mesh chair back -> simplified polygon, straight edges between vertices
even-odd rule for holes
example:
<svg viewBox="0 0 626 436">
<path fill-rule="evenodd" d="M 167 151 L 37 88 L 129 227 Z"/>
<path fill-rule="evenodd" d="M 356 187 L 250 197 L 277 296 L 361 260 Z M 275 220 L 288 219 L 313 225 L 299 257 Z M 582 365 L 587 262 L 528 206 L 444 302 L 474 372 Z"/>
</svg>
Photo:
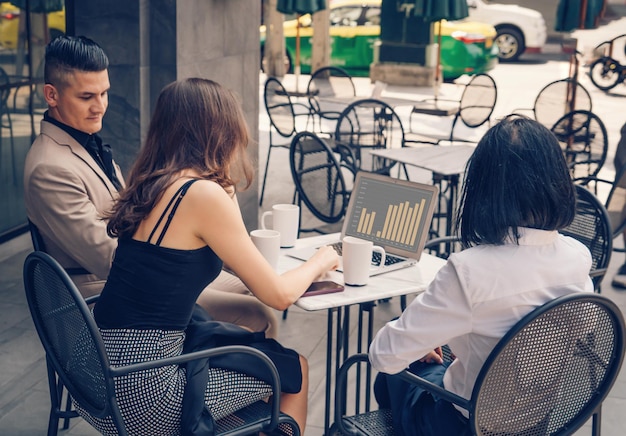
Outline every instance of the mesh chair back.
<svg viewBox="0 0 626 436">
<path fill-rule="evenodd" d="M 109 399 L 114 398 L 113 380 L 106 375 L 109 364 L 108 359 L 95 322 L 83 298 L 67 274 L 53 258 L 43 252 L 33 252 L 27 258 L 24 265 L 24 281 L 28 303 L 35 326 L 48 357 L 54 368 L 74 400 L 91 416 L 102 418 L 113 415 L 119 416 L 119 410 Z"/>
<path fill-rule="evenodd" d="M 387 174 L 396 162 L 377 157 L 373 159 L 368 153 L 362 153 L 361 148 L 400 148 L 404 146 L 404 129 L 400 118 L 391 106 L 379 100 L 373 99 L 362 99 L 351 104 L 345 108 L 338 119 L 335 134 L 335 140 L 339 143 L 347 146 L 354 151 L 355 159 L 355 165 L 354 172 L 364 170 Z"/>
<path fill-rule="evenodd" d="M 338 67 L 329 66 L 318 69 L 312 74 L 307 87 L 307 94 L 315 100 L 315 97 L 354 97 L 356 94 L 356 89 L 351 76 L 344 70 Z"/>
<path fill-rule="evenodd" d="M 295 111 L 289 94 L 280 81 L 273 77 L 266 79 L 264 90 L 264 101 L 266 110 L 269 117 L 271 126 L 282 136 L 286 138 L 290 137 L 294 134 L 296 129 L 295 120 Z"/>
<path fill-rule="evenodd" d="M 489 120 L 494 110 L 497 98 L 497 89 L 496 84 L 493 78 L 487 74 L 476 74 L 466 86 L 462 95 L 459 108 L 461 121 L 469 128 L 478 128 Z"/>
<path fill-rule="evenodd" d="M 621 234 L 626 226 L 626 165 L 624 165 L 618 172 L 605 204 L 609 217 L 614 238 Z"/>
<path fill-rule="evenodd" d="M 536 120 L 548 128 L 552 127 L 563 115 L 574 110 L 592 110 L 592 102 L 589 92 L 579 83 L 570 78 L 566 78 L 552 82 L 545 86 L 538 94 L 535 101 L 533 109 L 534 115 Z"/>
<path fill-rule="evenodd" d="M 608 135 L 604 124 L 598 116 L 586 110 L 576 110 L 566 114 L 555 123 L 551 130 L 559 140 L 569 166 L 574 178 L 595 176 L 601 169 L 606 159 L 608 151 Z"/>
<path fill-rule="evenodd" d="M 580 185 L 575 186 L 577 197 L 576 214 L 572 223 L 567 227 L 560 231 L 562 234 L 573 237 L 584 244 L 590 250 L 592 257 L 592 268 L 591 272 L 596 289 L 599 290 L 600 283 L 608 266 L 612 251 L 612 245 L 613 235 L 610 223 L 609 215 L 604 206 L 594 194 Z"/>
<path fill-rule="evenodd" d="M 617 377 L 624 355 L 624 320 L 618 308 L 609 300 L 596 294 L 580 293 L 559 298 L 533 311 L 519 322 L 499 342 L 482 368 L 476 382 L 471 401 L 470 419 L 478 435 L 561 435 L 570 434 L 579 427 L 583 425 L 605 398 Z"/>
<path fill-rule="evenodd" d="M 317 218 L 327 223 L 335 223 L 340 221 L 345 215 L 350 193 L 340 164 L 335 155 L 326 142 L 313 133 L 309 132 L 301 132 L 293 138 L 290 149 L 290 166 L 292 175 L 297 191 L 298 199 L 304 202 L 313 215 Z"/>
</svg>

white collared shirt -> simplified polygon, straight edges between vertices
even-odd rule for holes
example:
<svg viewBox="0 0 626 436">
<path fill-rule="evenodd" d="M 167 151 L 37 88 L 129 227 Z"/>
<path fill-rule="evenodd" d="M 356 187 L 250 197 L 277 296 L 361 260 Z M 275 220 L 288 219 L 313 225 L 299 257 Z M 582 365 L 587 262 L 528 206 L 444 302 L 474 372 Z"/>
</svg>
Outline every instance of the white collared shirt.
<svg viewBox="0 0 626 436">
<path fill-rule="evenodd" d="M 516 322 L 533 309 L 559 296 L 582 291 L 594 292 L 589 273 L 592 263 L 590 252 L 581 242 L 553 231 L 520 228 L 519 246 L 512 242 L 501 245 L 480 245 L 452 255 L 423 294 L 419 295 L 406 309 L 400 318 L 386 324 L 376 335 L 369 349 L 369 357 L 373 367 L 379 371 L 391 374 L 400 372 L 438 346 L 448 344 L 457 358 L 448 368 L 444 377 L 445 388 L 469 400 L 477 376 L 485 360 L 498 341 Z"/>
</svg>

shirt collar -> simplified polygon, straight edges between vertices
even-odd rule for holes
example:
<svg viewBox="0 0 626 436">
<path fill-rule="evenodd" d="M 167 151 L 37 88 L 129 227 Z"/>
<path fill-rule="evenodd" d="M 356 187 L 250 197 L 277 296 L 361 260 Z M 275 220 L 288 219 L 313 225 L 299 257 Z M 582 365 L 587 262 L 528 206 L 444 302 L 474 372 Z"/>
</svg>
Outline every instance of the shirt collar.
<svg viewBox="0 0 626 436">
<path fill-rule="evenodd" d="M 92 137 L 95 139 L 97 144 L 103 143 L 97 134 L 92 135 L 81 131 L 59 121 L 53 118 L 49 114 L 47 110 L 44 114 L 44 120 L 60 128 L 70 135 L 71 137 L 84 147 L 88 148 L 87 146 Z"/>
<path fill-rule="evenodd" d="M 518 245 L 544 245 L 554 241 L 557 237 L 559 233 L 555 230 L 545 230 L 523 227 L 518 227 Z M 505 244 L 515 244 L 515 240 L 513 237 L 511 228 L 510 234 L 505 241 Z"/>
</svg>

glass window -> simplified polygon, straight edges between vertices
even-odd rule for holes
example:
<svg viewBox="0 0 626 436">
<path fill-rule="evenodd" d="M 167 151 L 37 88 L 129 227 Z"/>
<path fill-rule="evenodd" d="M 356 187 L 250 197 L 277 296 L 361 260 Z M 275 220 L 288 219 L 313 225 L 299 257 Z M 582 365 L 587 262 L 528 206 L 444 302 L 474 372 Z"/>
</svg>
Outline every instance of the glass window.
<svg viewBox="0 0 626 436">
<path fill-rule="evenodd" d="M 365 14 L 365 20 L 364 25 L 380 25 L 380 8 L 374 7 L 370 7 L 366 9 Z"/>
<path fill-rule="evenodd" d="M 30 15 L 26 10 L 26 0 L 14 0 L 0 3 L 0 241 L 25 228 L 27 221 L 23 198 L 23 170 L 25 157 L 34 138 L 38 134 L 40 118 L 47 107 L 42 94 L 43 76 L 43 61 L 45 46 L 54 37 L 65 32 L 66 26 L 64 0 L 32 0 L 28 2 Z"/>
<path fill-rule="evenodd" d="M 330 10 L 330 26 L 356 26 L 360 17 L 363 9 L 359 6 L 351 6 L 349 7 L 341 7 Z"/>
</svg>

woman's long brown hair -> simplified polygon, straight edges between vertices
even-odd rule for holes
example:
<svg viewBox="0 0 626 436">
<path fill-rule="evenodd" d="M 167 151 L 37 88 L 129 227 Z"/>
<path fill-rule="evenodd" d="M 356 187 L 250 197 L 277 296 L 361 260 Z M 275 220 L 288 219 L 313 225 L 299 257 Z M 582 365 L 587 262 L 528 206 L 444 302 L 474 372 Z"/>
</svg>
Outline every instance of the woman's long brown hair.
<svg viewBox="0 0 626 436">
<path fill-rule="evenodd" d="M 249 158 L 246 153 L 249 135 L 240 105 L 231 91 L 208 79 L 190 78 L 170 83 L 160 93 L 150 124 L 146 140 L 130 172 L 127 187 L 123 190 L 108 217 L 107 232 L 112 237 L 132 237 L 140 223 L 149 214 L 168 187 L 178 178 L 181 171 L 191 169 L 197 171 L 201 178 L 214 181 L 224 188 L 236 188 L 239 181 L 234 178 L 231 167 L 236 161 L 246 181 L 244 189 L 251 185 L 253 173 Z"/>
</svg>

